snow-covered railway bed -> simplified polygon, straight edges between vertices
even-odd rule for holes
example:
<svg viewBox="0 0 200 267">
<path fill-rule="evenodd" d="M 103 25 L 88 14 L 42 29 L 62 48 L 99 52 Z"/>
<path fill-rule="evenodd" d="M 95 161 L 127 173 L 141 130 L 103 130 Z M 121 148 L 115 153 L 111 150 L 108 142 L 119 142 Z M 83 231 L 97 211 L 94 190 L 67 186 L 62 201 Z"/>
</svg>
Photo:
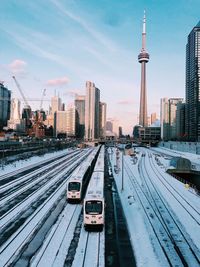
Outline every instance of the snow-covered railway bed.
<svg viewBox="0 0 200 267">
<path fill-rule="evenodd" d="M 66 151 L 64 152 L 59 154 L 55 156 L 54 154 L 54 156 L 33 164 L 29 164 L 28 166 L 22 168 L 18 168 L 17 170 L 10 172 L 9 172 L 5 174 L 0 176 L 0 184 L 1 186 L 10 182 L 11 181 L 12 181 L 23 175 L 33 171 L 45 165 L 55 161 L 55 160 L 60 159 L 65 156 L 70 154 L 74 152 L 72 151 Z"/>
<path fill-rule="evenodd" d="M 190 194 L 190 192 L 184 188 L 183 184 L 178 181 L 172 177 L 168 174 L 156 164 L 156 163 L 152 156 L 151 158 L 147 159 L 146 165 L 149 165 L 148 172 L 150 176 L 151 174 L 151 179 L 154 184 L 157 187 L 157 191 L 161 193 L 166 202 L 171 207 L 171 211 L 176 214 L 177 220 L 181 221 L 181 225 L 183 225 L 184 229 L 188 234 L 198 248 L 200 250 L 200 238 L 197 234 L 200 230 L 200 214 L 199 212 L 200 208 L 199 197 L 193 194 Z"/>
<path fill-rule="evenodd" d="M 65 261 L 67 256 L 71 241 L 72 241 L 76 225 L 81 212 L 82 206 L 80 205 L 75 205 L 67 204 L 67 205 L 52 228 L 36 255 L 32 258 L 31 263 L 31 267 L 42 266 L 40 267 L 47 266 L 64 266 Z"/>
<path fill-rule="evenodd" d="M 22 192 L 26 185 L 26 183 L 29 187 L 36 183 L 35 182 L 35 181 L 39 182 L 40 180 L 44 179 L 44 174 L 49 175 L 51 170 L 55 170 L 56 167 L 60 167 L 62 163 L 66 163 L 66 161 L 80 152 L 76 152 L 78 151 L 74 152 L 74 153 L 58 159 L 55 158 L 53 162 L 47 163 L 42 167 L 40 166 L 35 170 L 30 173 L 25 175 L 19 176 L 19 178 L 9 182 L 8 183 L 1 186 L 0 187 L 0 206 L 13 197 L 12 193 L 18 192 L 19 195 L 20 191 L 19 188 L 23 188 Z"/>
<path fill-rule="evenodd" d="M 133 172 L 129 165 L 130 164 L 125 163 L 124 168 L 128 178 L 132 185 L 134 191 L 134 195 L 142 210 L 144 214 L 144 218 L 146 222 L 147 226 L 149 230 L 149 233 L 153 239 L 152 240 L 155 252 L 161 258 L 165 259 L 165 266 L 184 266 L 183 260 L 184 258 L 180 251 L 176 250 L 175 244 L 171 238 L 168 230 L 163 222 L 163 220 L 160 215 L 159 215 L 154 203 L 152 203 L 152 199 L 150 198 L 149 193 L 144 186 L 139 184 L 139 183 L 135 177 Z M 177 241 L 180 239 L 177 235 Z M 198 265 L 192 265 L 197 267 Z"/>
<path fill-rule="evenodd" d="M 35 253 L 32 243 L 35 238 L 42 227 L 46 224 L 49 231 L 54 223 L 45 222 L 52 216 L 54 221 L 57 217 L 51 215 L 53 213 L 64 199 L 64 203 L 66 203 L 65 197 L 66 191 L 66 183 L 69 175 L 86 156 L 89 153 L 84 153 L 84 155 L 80 156 L 71 166 L 67 167 L 65 171 L 61 172 L 58 176 L 63 178 L 59 184 L 55 185 L 54 190 L 51 183 L 48 188 L 52 190 L 50 195 L 45 199 L 40 200 L 35 210 L 29 214 L 27 218 L 23 221 L 25 215 L 31 210 L 31 206 L 25 211 L 27 212 L 22 212 L 22 217 L 17 219 L 17 223 L 21 220 L 24 222 L 16 229 L 12 233 L 7 239 L 5 238 L 2 239 L 2 234 L 0 234 L 0 239 L 5 241 L 0 245 L 1 266 L 15 265 L 16 261 L 20 267 L 25 261 L 29 264 L 30 254 L 32 257 Z M 70 216 L 75 218 L 73 222 L 75 226 L 76 218 L 79 214 L 80 207 L 75 207 L 74 216 Z M 37 242 L 41 242 L 40 247 L 44 240 L 40 240 L 40 235 L 36 238 Z M 66 222 L 63 219 L 62 224 Z M 61 231 L 58 235 L 62 235 Z M 61 220 L 63 215 L 65 213 L 62 213 Z M 32 251 L 32 255 L 31 254 L 30 250 Z M 51 243 L 52 248 L 53 243 Z M 26 249 L 28 251 L 26 254 Z M 63 249 L 65 248 L 61 246 Z"/>
<path fill-rule="evenodd" d="M 105 265 L 104 251 L 105 243 L 105 234 L 104 230 L 101 232 L 89 232 L 85 231 L 84 227 L 82 227 L 78 245 L 73 263 L 72 262 L 72 267 L 78 267 L 76 266 L 83 267 L 95 267 L 93 266 L 100 267 L 104 267 Z"/>
<path fill-rule="evenodd" d="M 152 157 L 151 156 L 149 161 L 151 168 L 155 175 L 157 179 L 166 189 L 177 202 L 179 202 L 183 209 L 186 210 L 186 211 L 200 227 L 200 206 L 199 204 L 196 208 L 195 204 L 197 204 L 197 202 L 193 204 L 191 201 L 192 199 L 187 198 L 177 189 L 176 188 L 172 182 L 171 184 L 169 178 L 171 178 L 171 176 L 163 171 L 156 163 L 154 158 Z M 186 191 L 184 187 L 182 187 L 183 190 L 181 191 Z M 180 182 L 178 181 L 176 182 L 180 184 Z M 198 203 L 199 201 L 198 197 L 197 195 Z"/>
<path fill-rule="evenodd" d="M 143 178 L 143 191 L 146 191 L 146 195 L 149 199 L 154 210 L 167 232 L 170 239 L 182 262 L 184 266 L 198 266 L 200 263 L 200 252 L 193 242 L 190 237 L 184 229 L 181 223 L 177 220 L 177 216 L 172 212 L 172 210 L 163 197 L 159 192 L 156 185 L 152 180 L 152 175 L 147 167 L 149 166 L 148 161 L 151 159 L 148 157 L 143 157 L 141 160 L 141 164 L 139 165 L 140 169 L 140 173 Z"/>
<path fill-rule="evenodd" d="M 66 167 L 68 164 L 72 164 L 80 155 L 79 154 L 74 156 L 74 157 L 64 161 L 65 162 L 61 164 L 52 170 L 50 172 L 43 175 L 37 179 L 31 182 L 12 193 L 4 198 L 0 201 L 0 217 L 1 221 L 6 215 L 17 208 L 15 207 L 20 207 L 20 205 L 24 206 L 24 205 L 29 198 L 34 195 L 41 191 L 41 189 L 43 194 L 43 192 L 42 188 L 47 188 L 49 187 L 49 183 L 53 184 L 54 183 L 57 174 L 63 171 L 65 172 Z M 0 221 L 0 229 L 2 225 Z"/>
<path fill-rule="evenodd" d="M 39 230 L 43 226 L 45 222 L 58 204 L 60 199 L 64 196 L 66 188 L 66 181 L 64 181 L 49 198 L 45 200 L 41 206 L 34 212 L 16 232 L 0 247 L 1 261 L 1 266 L 9 266 L 13 264 L 21 258 L 25 249 L 29 246 Z"/>
<path fill-rule="evenodd" d="M 0 224 L 0 245 L 11 237 L 12 237 L 13 233 L 17 231 L 27 220 L 31 215 L 33 213 L 42 205 L 44 201 L 48 200 L 52 196 L 59 186 L 63 185 L 64 183 L 66 188 L 66 182 L 72 172 L 88 154 L 84 152 L 79 154 L 76 158 L 72 159 L 71 165 L 69 165 L 63 170 L 56 175 L 47 183 L 32 194 L 27 197 L 24 201 L 10 210 L 5 214 L 1 217 Z"/>
</svg>

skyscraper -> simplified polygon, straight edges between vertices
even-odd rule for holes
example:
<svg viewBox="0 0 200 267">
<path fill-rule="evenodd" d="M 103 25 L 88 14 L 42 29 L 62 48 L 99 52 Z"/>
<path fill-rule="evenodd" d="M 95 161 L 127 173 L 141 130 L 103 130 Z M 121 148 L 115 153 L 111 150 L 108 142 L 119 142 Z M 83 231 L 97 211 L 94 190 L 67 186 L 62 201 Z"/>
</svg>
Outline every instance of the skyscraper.
<svg viewBox="0 0 200 267">
<path fill-rule="evenodd" d="M 85 96 L 81 95 L 76 95 L 75 100 L 76 117 L 76 136 L 79 138 L 84 138 L 85 128 Z"/>
<path fill-rule="evenodd" d="M 186 136 L 188 140 L 193 141 L 200 141 L 200 21 L 192 30 L 188 36 L 188 41 L 186 47 L 186 104 L 186 108 L 185 113 L 186 119 L 185 123 L 186 131 Z"/>
<path fill-rule="evenodd" d="M 57 96 L 55 96 L 51 98 L 51 111 L 53 116 L 55 115 L 53 114 L 57 111 L 61 111 L 62 110 L 62 106 L 61 99 Z"/>
<path fill-rule="evenodd" d="M 181 102 L 177 104 L 176 117 L 176 132 L 177 140 L 184 140 L 185 138 L 185 103 L 181 103 Z"/>
<path fill-rule="evenodd" d="M 107 107 L 106 103 L 104 103 L 100 102 L 100 136 L 101 138 L 105 138 L 106 134 L 106 111 Z"/>
<path fill-rule="evenodd" d="M 76 113 L 75 106 L 73 105 L 69 106 L 68 106 L 66 110 L 67 112 L 67 136 L 74 137 L 75 135 L 75 115 Z"/>
<path fill-rule="evenodd" d="M 15 98 L 11 100 L 11 114 L 10 119 L 13 120 L 18 120 L 16 121 L 20 120 L 20 103 L 19 99 Z"/>
<path fill-rule="evenodd" d="M 68 136 L 69 137 L 74 137 L 75 135 L 75 106 L 69 106 L 66 111 L 55 111 L 54 116 L 54 136 L 58 136 L 59 134 Z"/>
<path fill-rule="evenodd" d="M 11 101 L 11 111 L 10 120 L 8 122 L 8 127 L 11 129 L 17 130 L 21 130 L 21 131 L 25 130 L 25 121 L 23 125 L 23 121 L 20 117 L 20 100 L 16 98 L 13 98 Z"/>
<path fill-rule="evenodd" d="M 160 117 L 161 133 L 161 139 L 165 140 L 169 140 L 169 105 L 168 98 L 163 98 L 161 99 L 160 112 Z"/>
<path fill-rule="evenodd" d="M 166 98 L 162 98 L 161 101 L 161 112 L 160 116 L 161 120 L 161 138 L 164 140 L 174 140 L 178 139 L 177 132 L 177 106 L 181 104 L 183 102 L 183 98 L 169 98 L 171 99 Z"/>
<path fill-rule="evenodd" d="M 148 125 L 147 116 L 147 101 L 146 82 L 146 64 L 149 60 L 149 55 L 146 50 L 146 20 L 145 11 L 144 14 L 143 22 L 142 41 L 142 48 L 140 53 L 138 56 L 138 60 L 140 64 L 141 62 L 141 82 L 140 101 L 139 122 L 139 125 L 143 126 L 147 126 Z"/>
<path fill-rule="evenodd" d="M 176 115 L 177 107 L 179 104 L 183 102 L 183 98 L 170 98 L 169 101 L 169 128 L 170 136 L 169 134 L 170 140 L 177 140 L 177 119 Z"/>
<path fill-rule="evenodd" d="M 86 92 L 85 111 L 85 138 L 88 140 L 93 140 L 99 138 L 99 130 L 100 132 L 99 125 L 99 110 L 100 94 L 100 90 L 94 86 L 96 85 L 88 80 L 86 83 Z"/>
<path fill-rule="evenodd" d="M 11 94 L 10 90 L 7 89 L 1 81 L 0 83 L 0 130 L 2 130 L 4 126 L 7 126 L 7 121 L 9 120 L 10 116 L 10 110 L 11 98 Z"/>
</svg>

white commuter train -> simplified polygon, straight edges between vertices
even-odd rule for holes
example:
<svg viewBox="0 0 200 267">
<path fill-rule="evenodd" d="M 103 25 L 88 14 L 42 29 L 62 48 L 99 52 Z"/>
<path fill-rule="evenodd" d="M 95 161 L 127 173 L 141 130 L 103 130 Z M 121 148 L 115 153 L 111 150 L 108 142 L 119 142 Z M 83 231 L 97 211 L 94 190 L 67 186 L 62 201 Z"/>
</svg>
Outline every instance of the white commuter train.
<svg viewBox="0 0 200 267">
<path fill-rule="evenodd" d="M 67 198 L 68 202 L 80 202 L 82 199 L 86 190 L 92 171 L 97 156 L 98 148 L 96 148 L 86 159 L 80 166 L 78 166 L 72 174 L 67 184 Z"/>
<path fill-rule="evenodd" d="M 104 225 L 105 202 L 104 199 L 104 147 L 103 145 L 98 156 L 93 173 L 88 186 L 85 198 L 84 199 L 83 213 L 84 219 L 84 226 L 86 230 L 92 229 L 98 229 L 102 230 Z"/>
</svg>

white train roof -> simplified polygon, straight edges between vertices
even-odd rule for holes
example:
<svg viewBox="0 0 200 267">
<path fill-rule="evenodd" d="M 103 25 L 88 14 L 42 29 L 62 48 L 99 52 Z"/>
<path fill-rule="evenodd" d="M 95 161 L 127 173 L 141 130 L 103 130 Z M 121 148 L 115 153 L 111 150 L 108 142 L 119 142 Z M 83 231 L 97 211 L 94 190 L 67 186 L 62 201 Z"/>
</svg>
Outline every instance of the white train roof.
<svg viewBox="0 0 200 267">
<path fill-rule="evenodd" d="M 104 146 L 102 146 L 102 147 L 99 154 L 97 161 L 95 165 L 94 172 L 103 171 L 104 171 Z"/>
<path fill-rule="evenodd" d="M 89 183 L 85 198 L 85 200 L 97 199 L 105 197 L 104 196 L 104 173 L 102 172 L 97 172 L 93 173 Z"/>
</svg>

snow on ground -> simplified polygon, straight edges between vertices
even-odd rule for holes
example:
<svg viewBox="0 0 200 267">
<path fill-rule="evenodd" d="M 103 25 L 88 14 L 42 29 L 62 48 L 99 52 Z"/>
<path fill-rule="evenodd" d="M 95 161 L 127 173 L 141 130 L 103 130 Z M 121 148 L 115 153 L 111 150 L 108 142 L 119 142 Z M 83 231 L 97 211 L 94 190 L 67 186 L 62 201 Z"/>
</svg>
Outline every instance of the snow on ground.
<svg viewBox="0 0 200 267">
<path fill-rule="evenodd" d="M 160 147 L 156 148 L 151 148 L 151 150 L 166 154 L 173 157 L 183 157 L 188 159 L 193 163 L 196 165 L 196 170 L 199 171 L 200 171 L 200 155 L 194 154 L 193 153 L 177 151 L 162 147 L 163 148 Z"/>
<path fill-rule="evenodd" d="M 68 204 L 60 215 L 57 221 L 52 228 L 42 246 L 38 252 L 32 260 L 31 265 L 32 267 L 37 266 L 64 266 L 64 264 L 68 249 L 72 240 L 77 221 L 81 211 L 82 207 L 81 205 L 72 205 Z"/>
<path fill-rule="evenodd" d="M 133 186 L 130 182 L 125 172 L 124 173 L 124 190 L 121 192 L 122 180 L 122 166 L 120 166 L 120 170 L 117 175 L 114 171 L 114 166 L 116 163 L 115 153 L 112 154 L 111 160 L 113 173 L 119 194 L 127 221 L 128 228 L 137 262 L 137 266 L 167 266 L 165 260 L 160 255 L 155 254 L 158 249 L 155 238 L 152 239 L 152 235 L 139 204 L 134 194 Z M 200 250 L 200 235 L 196 235 L 200 230 L 199 226 L 171 194 L 156 177 L 148 160 L 148 151 L 152 153 L 152 159 L 156 164 L 156 169 L 163 173 L 165 177 L 172 187 L 173 187 L 195 208 L 200 211 L 200 198 L 196 195 L 187 190 L 183 184 L 165 172 L 165 167 L 169 164 L 169 160 L 164 159 L 163 157 L 159 157 L 160 165 L 157 165 L 153 154 L 151 150 L 141 149 L 139 154 L 137 163 L 133 164 L 130 156 L 124 156 L 124 160 L 134 172 L 135 179 L 141 184 L 142 184 L 141 178 L 138 170 L 138 166 L 142 153 L 146 155 L 146 166 L 147 166 L 149 175 L 153 180 L 158 189 L 164 197 L 166 201 L 176 215 L 179 221 L 182 223 L 185 230 L 188 234 L 188 238 L 191 238 Z M 186 206 L 192 214 L 193 213 L 192 209 L 183 199 L 182 204 Z M 172 192 L 176 195 L 177 193 L 171 188 Z M 194 159 L 198 157 L 198 155 L 194 155 Z M 180 201 L 181 197 L 176 196 Z M 120 157 L 120 165 L 122 161 Z M 197 213 L 195 217 L 198 217 Z M 198 218 L 199 222 L 200 218 Z"/>
<path fill-rule="evenodd" d="M 160 256 L 162 253 L 160 255 L 156 255 L 156 252 L 152 244 L 157 245 L 157 252 L 159 249 L 157 242 L 157 240 L 153 240 L 153 236 L 149 233 L 149 229 L 145 220 L 145 216 L 141 210 L 140 204 L 137 202 L 133 193 L 133 189 L 132 185 L 129 181 L 129 179 L 124 173 L 124 189 L 125 190 L 121 191 L 121 186 L 122 174 L 121 170 L 117 175 L 114 171 L 114 166 L 116 161 L 114 155 L 112 161 L 111 161 L 113 173 L 116 184 L 123 208 L 127 222 L 129 234 L 136 259 L 138 267 L 148 266 L 151 267 L 155 267 L 168 266 L 166 260 Z M 134 170 L 138 180 L 140 180 L 138 170 L 138 164 L 133 164 L 132 167 Z M 130 156 L 124 156 L 124 160 L 130 160 Z"/>
<path fill-rule="evenodd" d="M 198 248 L 200 249 L 200 235 L 195 234 L 200 231 L 200 227 L 185 210 L 166 188 L 155 175 L 150 164 L 148 160 L 146 160 L 146 167 L 148 168 L 151 179 L 153 179 L 154 183 L 158 189 L 164 197 L 166 202 L 170 205 L 171 209 L 173 210 L 177 217 L 184 227 L 185 229 L 193 240 Z M 196 195 L 190 193 L 190 191 L 185 188 L 183 183 L 175 179 L 167 173 L 165 173 L 163 169 L 158 166 L 157 167 L 162 174 L 172 187 L 176 189 L 191 205 L 199 211 L 200 211 L 200 198 Z M 192 215 L 193 213 L 192 207 L 188 206 L 179 196 L 175 191 L 174 192 L 168 184 L 167 187 L 171 189 L 173 193 L 189 211 Z M 200 223 L 200 216 L 195 216 L 199 221 Z M 162 178 L 161 175 L 160 178 Z"/>
<path fill-rule="evenodd" d="M 25 167 L 30 166 L 33 164 L 40 163 L 44 160 L 50 159 L 56 156 L 60 156 L 66 154 L 71 149 L 64 149 L 66 150 L 51 152 L 53 153 L 48 153 L 41 156 L 34 156 L 24 160 L 19 160 L 4 166 L 1 166 L 0 169 L 0 176 L 16 170 L 18 170 Z"/>
</svg>

